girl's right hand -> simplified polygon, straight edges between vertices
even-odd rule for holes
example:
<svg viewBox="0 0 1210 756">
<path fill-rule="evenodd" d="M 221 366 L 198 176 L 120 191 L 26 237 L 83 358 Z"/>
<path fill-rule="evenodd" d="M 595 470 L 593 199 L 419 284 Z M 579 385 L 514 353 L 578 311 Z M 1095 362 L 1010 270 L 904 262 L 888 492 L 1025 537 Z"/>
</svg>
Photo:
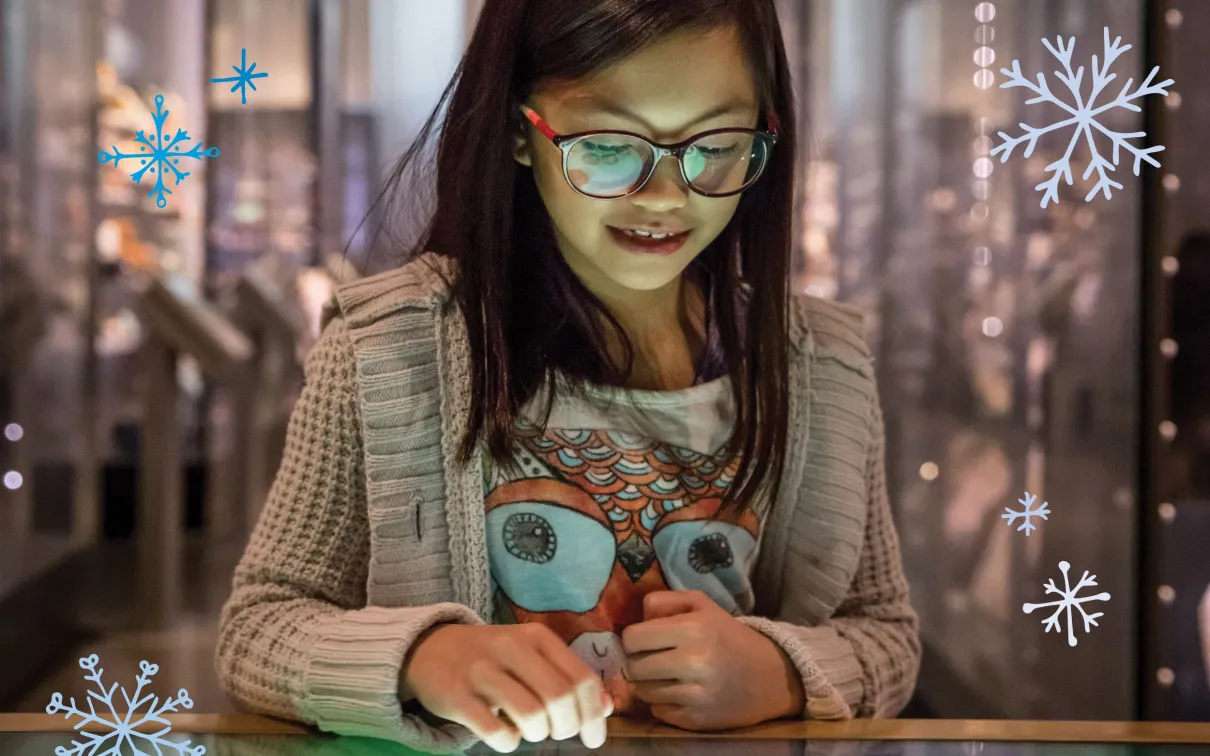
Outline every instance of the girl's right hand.
<svg viewBox="0 0 1210 756">
<path fill-rule="evenodd" d="M 598 748 L 606 740 L 606 719 L 612 712 L 612 704 L 599 677 L 546 626 L 531 623 L 514 625 L 442 625 L 423 636 L 412 651 L 403 673 L 403 682 L 429 713 L 465 726 L 497 752 L 513 752 L 521 741 L 537 742 L 550 738 L 562 741 L 578 734 L 585 747 Z"/>
</svg>

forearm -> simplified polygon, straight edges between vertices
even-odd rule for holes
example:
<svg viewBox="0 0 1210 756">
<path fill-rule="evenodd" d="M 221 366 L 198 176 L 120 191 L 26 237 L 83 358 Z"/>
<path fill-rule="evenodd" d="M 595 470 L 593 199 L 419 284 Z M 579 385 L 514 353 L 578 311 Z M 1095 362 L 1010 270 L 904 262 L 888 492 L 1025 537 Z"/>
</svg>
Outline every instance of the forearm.
<svg viewBox="0 0 1210 756">
<path fill-rule="evenodd" d="M 868 617 L 838 617 L 820 626 L 813 627 L 762 618 L 742 618 L 745 623 L 763 633 L 775 644 L 797 672 L 803 693 L 801 705 L 792 716 L 815 719 L 837 719 L 896 716 L 908 702 L 914 690 L 920 662 L 920 650 L 914 613 L 909 610 L 905 618 L 894 620 L 881 620 Z"/>
</svg>

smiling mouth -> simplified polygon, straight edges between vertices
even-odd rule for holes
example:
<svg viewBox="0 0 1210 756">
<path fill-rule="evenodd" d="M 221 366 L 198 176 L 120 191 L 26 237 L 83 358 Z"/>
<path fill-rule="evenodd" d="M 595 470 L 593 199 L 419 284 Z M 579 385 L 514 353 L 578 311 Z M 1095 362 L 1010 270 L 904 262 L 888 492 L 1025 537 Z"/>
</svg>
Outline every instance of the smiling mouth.
<svg viewBox="0 0 1210 756">
<path fill-rule="evenodd" d="M 673 232 L 633 229 L 625 229 L 609 226 L 608 229 L 615 242 L 629 251 L 641 254 L 665 255 L 674 253 L 683 248 L 692 231 Z"/>
<path fill-rule="evenodd" d="M 624 234 L 631 237 L 641 239 L 648 239 L 658 241 L 677 238 L 688 234 L 688 231 L 677 232 L 659 231 L 661 232 L 636 229 L 623 228 L 618 230 Z"/>
</svg>

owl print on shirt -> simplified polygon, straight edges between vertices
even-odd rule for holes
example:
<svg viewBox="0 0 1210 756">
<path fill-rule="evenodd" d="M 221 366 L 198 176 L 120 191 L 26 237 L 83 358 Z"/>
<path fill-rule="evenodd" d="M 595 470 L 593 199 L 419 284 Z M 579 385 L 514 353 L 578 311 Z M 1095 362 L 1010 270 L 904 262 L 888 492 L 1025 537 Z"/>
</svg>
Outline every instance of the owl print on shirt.
<svg viewBox="0 0 1210 756">
<path fill-rule="evenodd" d="M 485 490 L 487 535 L 496 624 L 539 622 L 550 628 L 602 677 L 619 713 L 640 708 L 625 677 L 620 637 L 624 627 L 642 620 L 643 597 L 652 591 L 698 589 L 735 615 L 751 611 L 753 600 L 749 577 L 759 541 L 759 520 L 751 513 L 727 520 L 718 517 L 723 494 L 734 478 L 740 460 L 694 451 L 636 434 L 608 429 L 523 430 L 516 471 L 497 471 Z"/>
</svg>

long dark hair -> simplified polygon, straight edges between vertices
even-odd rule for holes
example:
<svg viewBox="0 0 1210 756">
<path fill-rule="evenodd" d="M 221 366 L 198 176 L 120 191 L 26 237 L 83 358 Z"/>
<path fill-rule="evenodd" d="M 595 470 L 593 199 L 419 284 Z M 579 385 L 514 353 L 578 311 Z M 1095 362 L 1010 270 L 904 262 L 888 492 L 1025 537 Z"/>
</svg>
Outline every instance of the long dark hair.
<svg viewBox="0 0 1210 756">
<path fill-rule="evenodd" d="M 737 418 L 727 452 L 742 457 L 734 482 L 725 495 L 724 510 L 734 515 L 772 495 L 782 471 L 787 433 L 788 301 L 796 126 L 791 83 L 774 0 L 487 0 L 461 63 L 421 133 L 393 171 L 383 195 L 391 205 L 421 201 L 424 226 L 414 244 L 403 242 L 412 255 L 427 250 L 454 260 L 456 276 L 447 283 L 465 319 L 470 344 L 471 392 L 467 434 L 461 441 L 459 461 L 469 462 L 480 440 L 497 463 L 512 465 L 517 416 L 545 381 L 561 376 L 564 385 L 583 386 L 585 382 L 624 385 L 633 365 L 634 347 L 615 318 L 573 273 L 558 250 L 552 224 L 539 195 L 531 170 L 514 162 L 514 145 L 521 126 L 517 108 L 540 82 L 577 79 L 600 70 L 673 33 L 736 25 L 753 68 L 763 108 L 772 108 L 779 120 L 779 139 L 764 175 L 741 199 L 733 221 L 690 267 L 703 274 L 733 388 Z M 607 329 L 611 329 L 624 348 L 625 364 L 619 366 L 605 351 Z"/>
</svg>

